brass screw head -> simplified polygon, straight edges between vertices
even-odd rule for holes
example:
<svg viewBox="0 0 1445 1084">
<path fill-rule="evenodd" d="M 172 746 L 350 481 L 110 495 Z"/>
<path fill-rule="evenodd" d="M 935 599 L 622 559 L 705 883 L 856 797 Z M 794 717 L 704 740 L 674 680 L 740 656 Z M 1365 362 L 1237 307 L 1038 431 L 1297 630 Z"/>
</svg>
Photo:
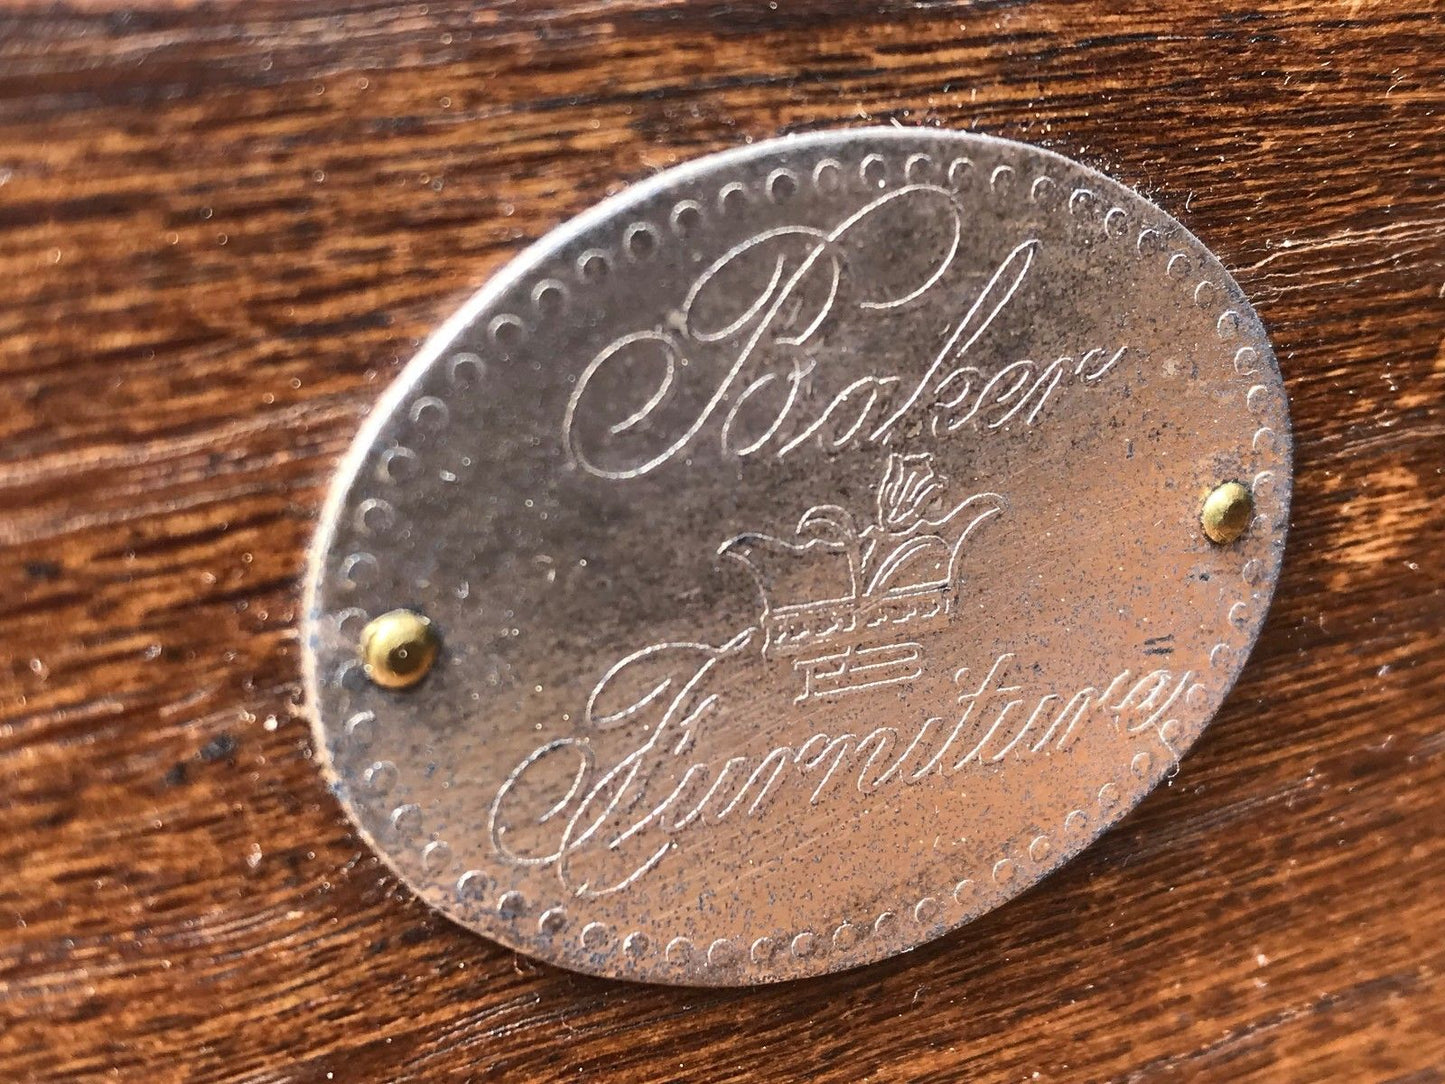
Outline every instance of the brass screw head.
<svg viewBox="0 0 1445 1084">
<path fill-rule="evenodd" d="M 438 649 L 438 639 L 431 623 L 426 617 L 406 609 L 397 609 L 381 615 L 369 622 L 361 634 L 360 651 L 366 675 L 377 685 L 392 689 L 408 688 L 420 682 L 434 664 Z"/>
<path fill-rule="evenodd" d="M 1232 543 L 1244 533 L 1250 522 L 1253 510 L 1252 496 L 1249 490 L 1239 482 L 1231 481 L 1218 485 L 1205 499 L 1201 513 L 1201 523 L 1205 534 L 1213 542 L 1220 545 Z"/>
</svg>

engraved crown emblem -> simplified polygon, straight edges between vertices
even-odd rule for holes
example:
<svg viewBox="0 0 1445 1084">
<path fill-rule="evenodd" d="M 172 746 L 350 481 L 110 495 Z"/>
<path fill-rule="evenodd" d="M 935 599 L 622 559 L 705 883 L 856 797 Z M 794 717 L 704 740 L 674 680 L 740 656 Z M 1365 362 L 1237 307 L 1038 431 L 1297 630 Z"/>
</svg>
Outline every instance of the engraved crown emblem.
<svg viewBox="0 0 1445 1084">
<path fill-rule="evenodd" d="M 948 497 L 948 480 L 935 469 L 931 453 L 890 454 L 876 490 L 871 519 L 860 527 L 852 512 L 835 504 L 812 506 L 800 517 L 790 540 L 762 533 L 744 533 L 720 545 L 719 554 L 742 562 L 756 583 L 761 601 L 760 625 L 764 633 L 763 655 L 778 657 L 796 655 L 843 639 L 853 643 L 877 629 L 887 635 L 904 625 L 909 636 L 945 624 L 956 606 L 962 550 L 973 529 L 1005 508 L 1004 497 L 992 492 L 978 493 L 956 502 Z"/>
</svg>

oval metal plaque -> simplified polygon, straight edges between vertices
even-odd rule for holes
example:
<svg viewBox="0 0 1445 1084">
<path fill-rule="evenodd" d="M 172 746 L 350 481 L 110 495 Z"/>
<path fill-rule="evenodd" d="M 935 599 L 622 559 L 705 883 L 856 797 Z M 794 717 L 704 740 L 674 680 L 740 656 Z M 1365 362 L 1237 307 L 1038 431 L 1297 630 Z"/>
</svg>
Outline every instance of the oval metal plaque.
<svg viewBox="0 0 1445 1084">
<path fill-rule="evenodd" d="M 1076 853 L 1170 773 L 1222 703 L 1261 626 L 1281 561 L 1292 473 L 1286 395 L 1261 323 L 1223 266 L 1179 224 L 1124 186 L 1051 152 L 987 137 L 926 130 L 863 129 L 776 140 L 672 169 L 609 200 L 526 250 L 429 341 L 366 424 L 332 491 L 312 558 L 305 644 L 318 744 L 341 801 L 371 844 L 418 894 L 455 920 L 516 949 L 580 971 L 673 984 L 746 984 L 830 972 L 908 950 L 1004 902 Z M 400 607 L 417 616 L 365 639 L 390 645 L 409 628 L 435 630 L 441 650 L 383 688 L 357 655 L 369 622 Z"/>
</svg>

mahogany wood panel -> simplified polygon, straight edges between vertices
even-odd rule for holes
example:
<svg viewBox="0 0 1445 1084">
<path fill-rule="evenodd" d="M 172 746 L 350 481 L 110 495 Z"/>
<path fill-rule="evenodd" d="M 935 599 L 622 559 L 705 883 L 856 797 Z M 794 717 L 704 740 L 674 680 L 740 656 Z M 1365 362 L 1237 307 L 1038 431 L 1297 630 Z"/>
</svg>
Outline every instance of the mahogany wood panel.
<svg viewBox="0 0 1445 1084">
<path fill-rule="evenodd" d="M 1445 18 L 1437 0 L 1118 4 L 799 1 L 768 3 L 231 0 L 136 7 L 10 2 L 0 10 L 0 1079 L 282 1082 L 399 1080 L 1442 1081 L 1445 1076 Z M 946 125 L 1054 146 L 1139 188 L 1204 238 L 1250 292 L 1272 334 L 1292 398 L 1298 448 L 1295 516 L 1284 577 L 1260 646 L 1224 711 L 1172 780 L 1080 860 L 993 915 L 910 955 L 841 976 L 752 991 L 697 991 L 614 984 L 541 967 L 439 920 L 409 896 L 353 835 L 317 772 L 298 693 L 298 580 L 328 476 L 366 411 L 421 339 L 523 244 L 630 180 L 694 155 L 785 132 L 869 122 Z"/>
</svg>

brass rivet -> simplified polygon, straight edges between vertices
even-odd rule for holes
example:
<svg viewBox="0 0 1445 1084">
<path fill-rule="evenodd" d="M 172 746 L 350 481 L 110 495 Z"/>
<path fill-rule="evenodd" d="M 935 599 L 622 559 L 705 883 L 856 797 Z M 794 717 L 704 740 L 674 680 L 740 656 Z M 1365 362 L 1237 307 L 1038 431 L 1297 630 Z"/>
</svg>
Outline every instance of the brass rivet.
<svg viewBox="0 0 1445 1084">
<path fill-rule="evenodd" d="M 1201 523 L 1206 536 L 1215 543 L 1222 545 L 1233 542 L 1243 534 L 1248 526 L 1252 515 L 1253 505 L 1251 493 L 1244 485 L 1234 480 L 1219 485 L 1205 498 L 1201 513 Z"/>
<path fill-rule="evenodd" d="M 360 652 L 366 674 L 375 684 L 392 689 L 408 688 L 419 682 L 430 670 L 437 655 L 438 639 L 431 623 L 426 617 L 409 610 L 397 609 L 379 616 L 371 621 L 361 633 Z"/>
</svg>

